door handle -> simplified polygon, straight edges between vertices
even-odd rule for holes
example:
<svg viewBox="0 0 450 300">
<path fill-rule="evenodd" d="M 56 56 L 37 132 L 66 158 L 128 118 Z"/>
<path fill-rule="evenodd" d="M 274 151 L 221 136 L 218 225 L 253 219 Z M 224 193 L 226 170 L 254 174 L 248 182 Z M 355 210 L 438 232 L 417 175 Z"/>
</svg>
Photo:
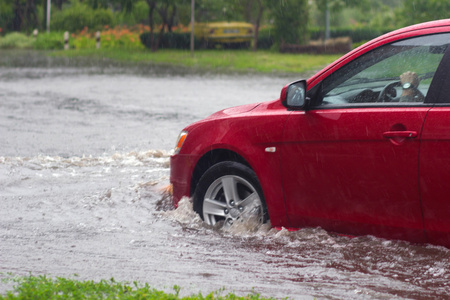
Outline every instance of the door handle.
<svg viewBox="0 0 450 300">
<path fill-rule="evenodd" d="M 388 131 L 383 133 L 383 137 L 388 138 L 414 138 L 418 136 L 418 133 L 415 131 Z"/>
</svg>

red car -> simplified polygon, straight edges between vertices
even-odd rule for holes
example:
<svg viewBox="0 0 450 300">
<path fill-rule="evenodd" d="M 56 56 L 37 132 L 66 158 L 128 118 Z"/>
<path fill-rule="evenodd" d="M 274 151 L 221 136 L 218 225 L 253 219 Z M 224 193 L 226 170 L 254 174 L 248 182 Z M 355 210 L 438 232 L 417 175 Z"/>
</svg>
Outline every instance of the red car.
<svg viewBox="0 0 450 300">
<path fill-rule="evenodd" d="M 192 197 L 195 211 L 209 224 L 227 225 L 250 218 L 263 222 L 270 220 L 272 226 L 289 228 L 320 227 L 333 232 L 351 235 L 372 235 L 385 238 L 450 246 L 450 48 L 450 19 L 410 26 L 384 35 L 350 52 L 307 80 L 300 80 L 283 87 L 280 100 L 226 109 L 186 127 L 180 135 L 171 162 L 170 180 L 173 187 L 173 199 L 175 206 L 183 196 Z"/>
</svg>

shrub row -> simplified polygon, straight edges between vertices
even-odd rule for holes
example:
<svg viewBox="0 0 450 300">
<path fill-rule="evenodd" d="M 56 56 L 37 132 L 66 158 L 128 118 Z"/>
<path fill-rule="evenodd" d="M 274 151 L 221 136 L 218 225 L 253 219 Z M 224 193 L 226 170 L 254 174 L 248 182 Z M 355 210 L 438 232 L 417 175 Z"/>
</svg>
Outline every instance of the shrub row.
<svg viewBox="0 0 450 300">
<path fill-rule="evenodd" d="M 4 37 L 0 38 L 0 49 L 24 49 L 33 48 L 34 41 L 33 38 L 26 35 L 22 33 L 16 32 L 14 32 L 9 34 Z"/>
<path fill-rule="evenodd" d="M 36 38 L 27 35 L 23 33 L 14 32 L 4 36 L 0 38 L 0 49 L 32 49 L 43 50 L 64 49 L 64 33 L 62 32 L 43 33 L 38 35 Z M 73 47 L 71 39 L 69 40 L 72 48 Z"/>
<path fill-rule="evenodd" d="M 32 38 L 20 33 L 11 33 L 0 39 L 0 48 L 32 48 L 44 50 L 55 49 L 63 49 L 64 45 L 63 32 L 53 32 L 49 34 L 43 33 L 38 35 L 37 39 Z M 115 48 L 119 47 L 126 48 L 135 48 L 137 49 L 141 47 L 136 33 L 132 33 L 125 29 L 109 29 L 102 32 L 102 47 L 111 48 Z M 350 37 L 354 43 L 359 44 L 374 38 L 391 30 L 389 29 L 383 29 L 361 28 L 354 29 L 346 28 L 337 28 L 331 30 L 331 38 L 346 37 Z M 185 33 L 172 32 L 163 34 L 161 42 L 160 49 L 190 49 L 190 33 Z M 82 48 L 95 48 L 95 38 L 93 34 L 83 34 L 84 30 L 70 39 L 70 43 L 71 47 Z M 272 30 L 269 28 L 264 28 L 259 31 L 258 44 L 258 49 L 269 49 L 273 47 L 275 40 Z M 146 48 L 151 48 L 150 37 L 150 32 L 145 32 L 139 35 L 140 41 Z M 323 38 L 323 29 L 313 28 L 310 32 L 310 36 L 311 40 L 317 40 Z M 199 40 L 195 38 L 195 45 L 196 49 L 206 46 Z M 154 33 L 154 39 L 159 39 L 159 33 Z"/>
<path fill-rule="evenodd" d="M 160 49 L 190 49 L 190 33 L 186 33 L 168 32 L 169 33 L 164 33 L 161 39 L 161 43 L 159 46 Z M 150 49 L 151 47 L 151 36 L 150 32 L 143 32 L 140 36 L 141 43 L 146 47 Z M 194 44 L 196 48 L 200 47 L 200 42 L 196 37 L 194 40 Z M 159 32 L 153 32 L 155 42 L 159 39 Z"/>
<path fill-rule="evenodd" d="M 190 49 L 190 33 L 185 33 L 169 32 L 163 34 L 159 48 L 162 49 Z M 259 49 L 270 49 L 274 43 L 274 37 L 270 29 L 263 29 L 259 31 L 258 46 Z M 140 39 L 143 45 L 148 48 L 151 48 L 151 37 L 150 32 L 146 32 L 140 35 Z M 195 48 L 204 48 L 207 46 L 200 40 L 194 37 L 194 42 Z M 156 41 L 159 37 L 159 33 L 154 33 L 154 38 Z"/>
<path fill-rule="evenodd" d="M 52 32 L 50 33 L 44 33 L 38 34 L 36 39 L 34 43 L 34 48 L 40 50 L 44 50 L 63 49 L 64 47 L 64 32 Z"/>
<path fill-rule="evenodd" d="M 75 0 L 71 6 L 61 11 L 56 11 L 52 17 L 51 26 L 52 30 L 75 32 L 87 27 L 91 30 L 98 30 L 106 26 L 114 27 L 114 16 L 111 10 L 105 9 L 93 9 L 86 4 L 76 1 Z"/>
<path fill-rule="evenodd" d="M 350 37 L 353 43 L 361 43 L 373 39 L 394 29 L 392 28 L 380 28 L 361 27 L 357 28 L 332 28 L 330 31 L 330 38 Z M 160 48 L 190 49 L 190 33 L 175 33 L 164 33 L 161 42 Z M 275 43 L 275 37 L 272 28 L 264 28 L 259 31 L 258 42 L 258 49 L 271 49 Z M 324 31 L 323 28 L 311 28 L 309 31 L 310 40 L 316 40 L 323 39 L 324 35 Z M 150 33 L 146 32 L 140 36 L 142 43 L 148 48 L 150 48 Z M 204 46 L 198 39 L 195 39 L 195 46 L 196 48 Z M 155 33 L 154 38 L 158 39 L 158 33 Z"/>
<path fill-rule="evenodd" d="M 356 28 L 330 28 L 330 38 L 349 37 L 352 39 L 353 43 L 359 43 L 364 41 L 368 41 L 390 31 L 394 28 L 383 28 L 361 27 Z M 318 40 L 324 38 L 324 28 L 309 28 L 310 40 Z"/>
</svg>

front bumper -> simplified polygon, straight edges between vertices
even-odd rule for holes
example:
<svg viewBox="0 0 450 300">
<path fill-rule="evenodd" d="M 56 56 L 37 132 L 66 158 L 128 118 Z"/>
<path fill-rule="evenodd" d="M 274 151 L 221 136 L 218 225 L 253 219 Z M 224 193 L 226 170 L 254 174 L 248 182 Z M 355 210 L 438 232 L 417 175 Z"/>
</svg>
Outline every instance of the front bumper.
<svg viewBox="0 0 450 300">
<path fill-rule="evenodd" d="M 195 167 L 196 162 L 198 161 L 198 157 L 190 155 L 182 155 L 179 154 L 171 156 L 170 161 L 170 182 L 173 187 L 173 204 L 177 207 L 180 200 L 184 197 L 191 197 L 191 183 L 193 171 Z"/>
</svg>

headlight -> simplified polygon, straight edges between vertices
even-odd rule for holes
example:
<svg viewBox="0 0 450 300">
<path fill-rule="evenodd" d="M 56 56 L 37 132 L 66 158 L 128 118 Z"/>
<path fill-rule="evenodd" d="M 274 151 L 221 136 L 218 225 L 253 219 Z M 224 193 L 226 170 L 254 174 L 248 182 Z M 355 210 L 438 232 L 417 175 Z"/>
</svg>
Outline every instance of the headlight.
<svg viewBox="0 0 450 300">
<path fill-rule="evenodd" d="M 174 153 L 177 154 L 179 153 L 182 146 L 186 138 L 188 133 L 186 131 L 182 131 L 179 135 L 175 146 Z"/>
</svg>

